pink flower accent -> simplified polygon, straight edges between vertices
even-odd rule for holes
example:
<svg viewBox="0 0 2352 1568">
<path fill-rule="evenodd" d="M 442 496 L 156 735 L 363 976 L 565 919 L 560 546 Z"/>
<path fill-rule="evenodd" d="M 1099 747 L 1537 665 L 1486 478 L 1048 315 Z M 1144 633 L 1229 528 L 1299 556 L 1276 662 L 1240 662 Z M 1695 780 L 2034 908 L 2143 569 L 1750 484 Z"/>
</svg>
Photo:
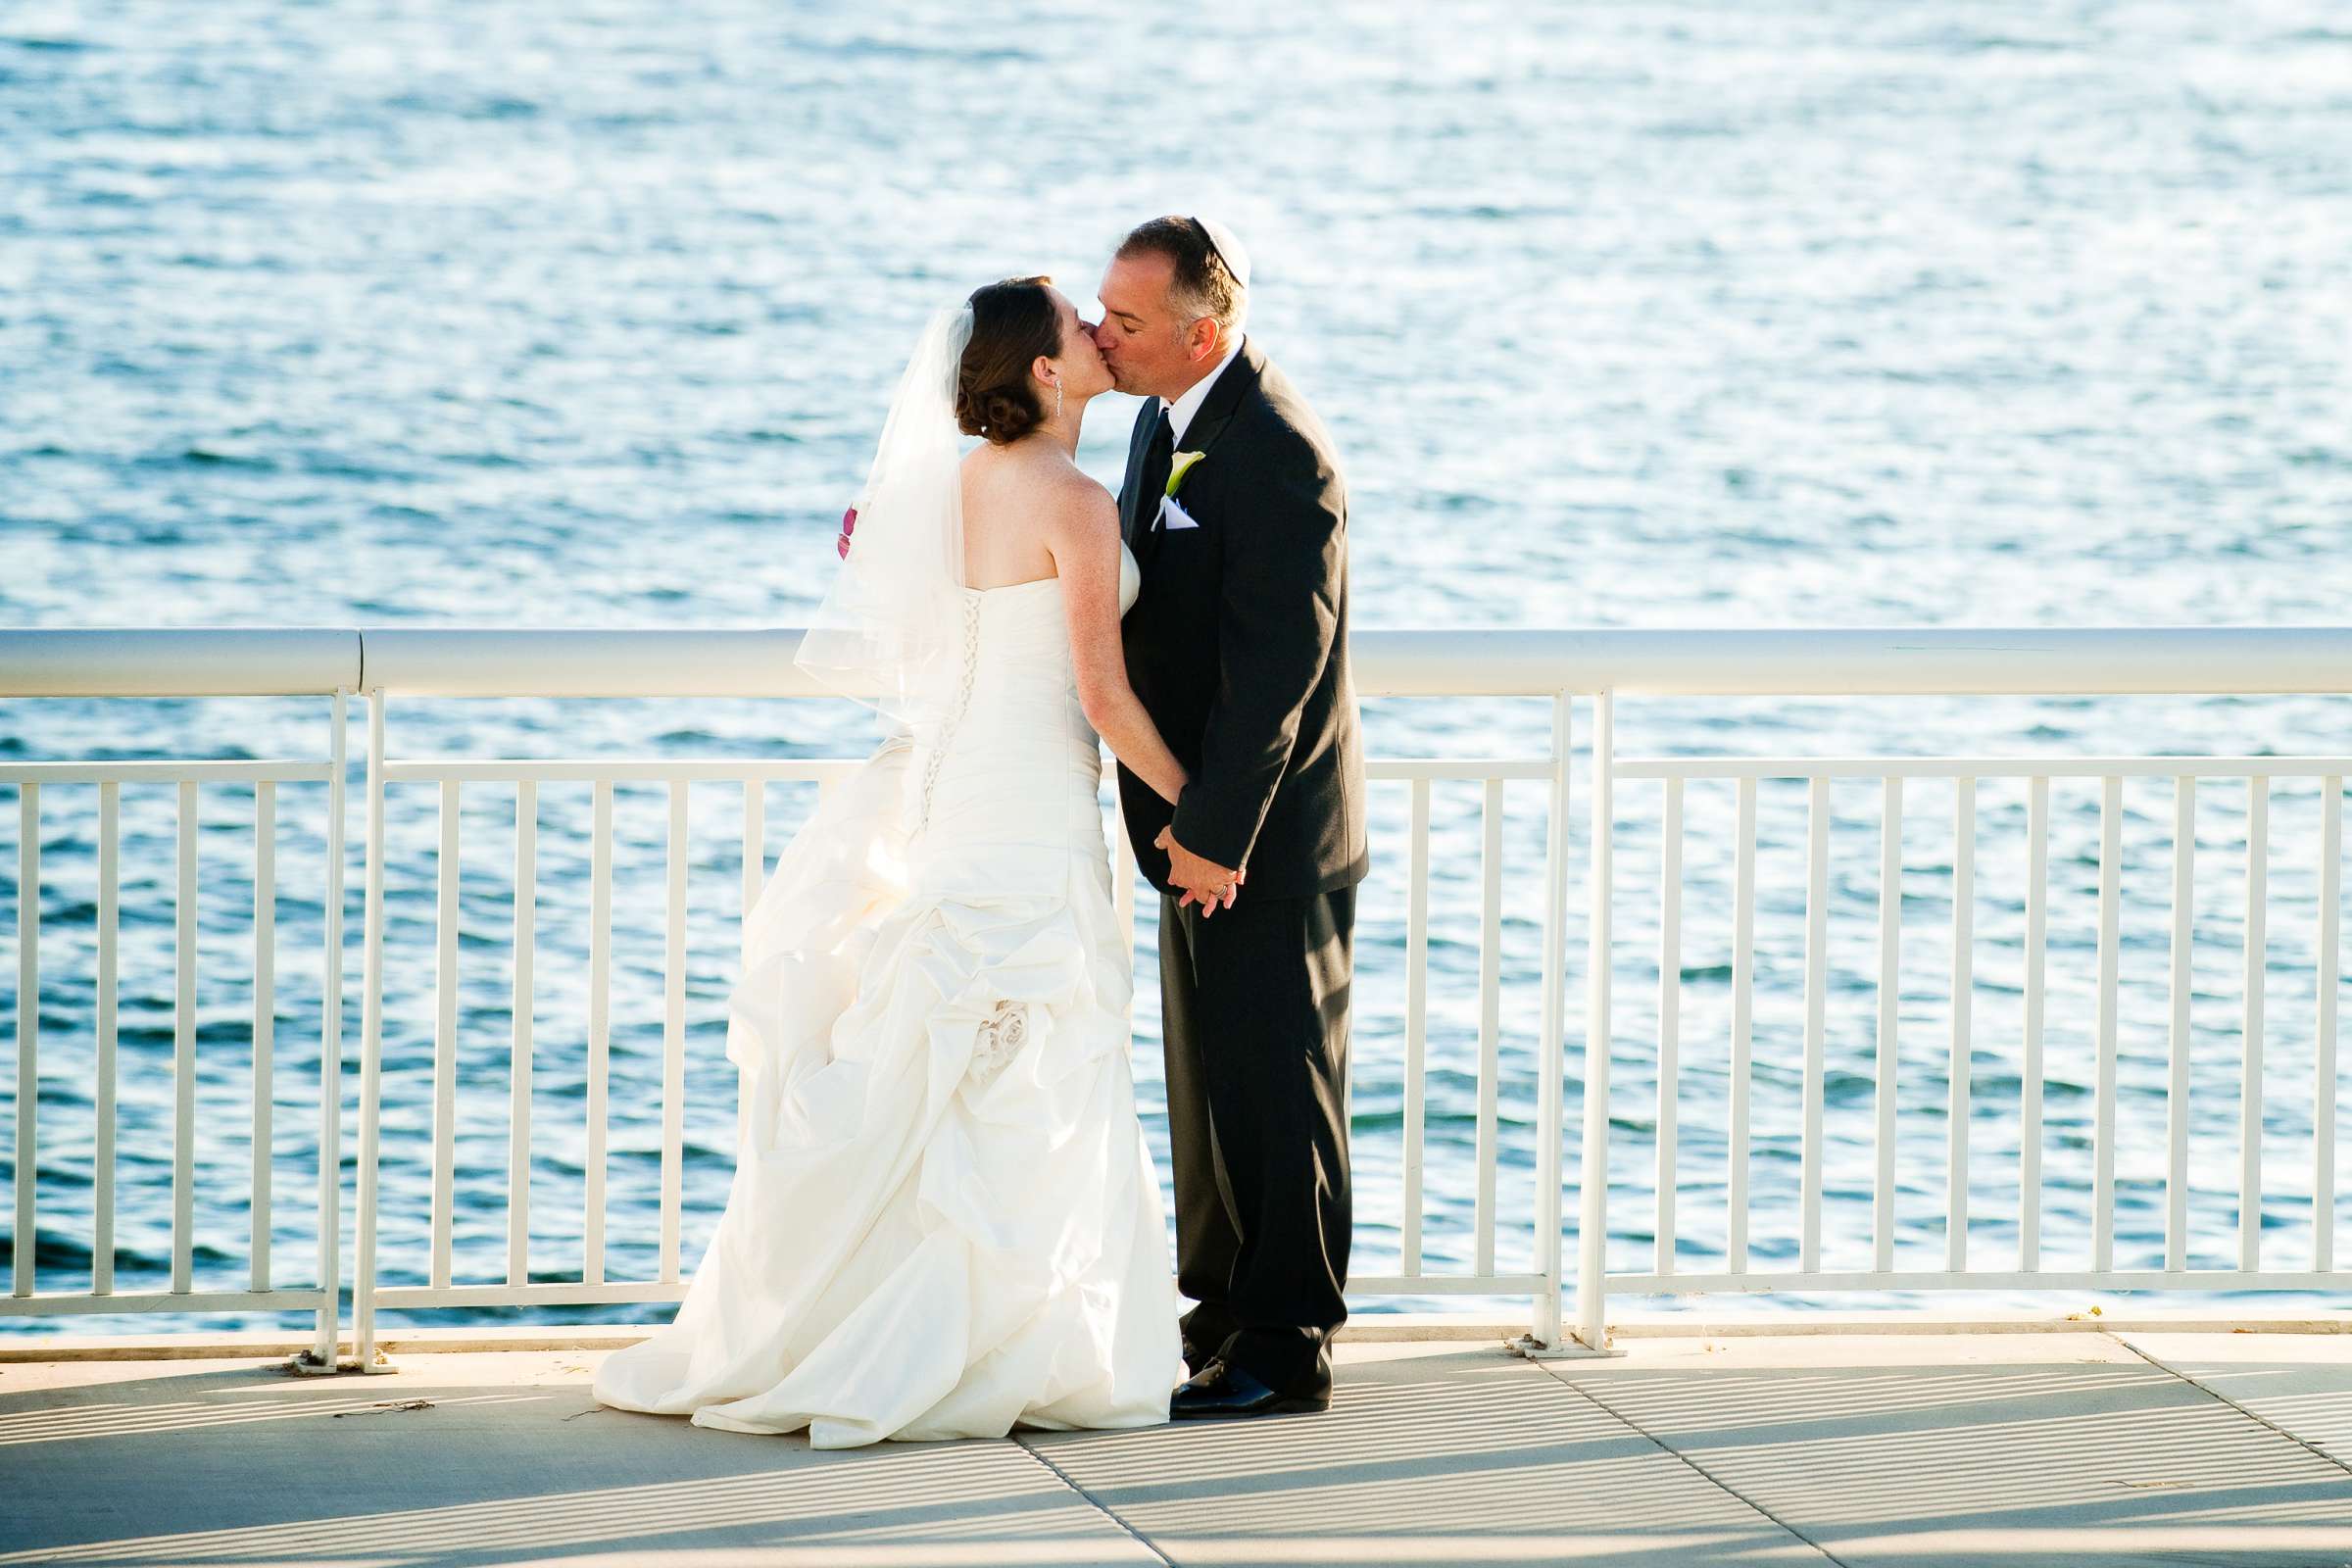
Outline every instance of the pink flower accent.
<svg viewBox="0 0 2352 1568">
<path fill-rule="evenodd" d="M 849 553 L 858 514 L 855 506 L 844 511 L 841 531 L 838 537 L 837 546 L 840 557 L 845 561 Z"/>
</svg>

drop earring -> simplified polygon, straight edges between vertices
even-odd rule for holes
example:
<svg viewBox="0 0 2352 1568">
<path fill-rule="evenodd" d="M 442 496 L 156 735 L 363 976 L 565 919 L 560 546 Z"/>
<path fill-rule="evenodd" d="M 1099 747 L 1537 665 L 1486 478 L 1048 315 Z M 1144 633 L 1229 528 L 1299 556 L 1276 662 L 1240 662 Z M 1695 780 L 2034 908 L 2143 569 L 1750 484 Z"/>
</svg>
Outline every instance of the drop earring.
<svg viewBox="0 0 2352 1568">
<path fill-rule="evenodd" d="M 1056 396 L 1054 417 L 1057 421 L 1061 416 L 1063 404 L 1063 386 L 1057 379 L 1054 385 Z"/>
</svg>

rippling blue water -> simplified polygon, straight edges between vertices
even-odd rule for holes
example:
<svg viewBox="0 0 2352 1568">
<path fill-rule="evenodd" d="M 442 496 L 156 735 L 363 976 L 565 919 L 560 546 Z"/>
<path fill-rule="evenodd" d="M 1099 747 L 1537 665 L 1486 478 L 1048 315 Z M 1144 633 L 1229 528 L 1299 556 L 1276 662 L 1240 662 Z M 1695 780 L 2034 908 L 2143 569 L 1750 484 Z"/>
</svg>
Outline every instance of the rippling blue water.
<svg viewBox="0 0 2352 1568">
<path fill-rule="evenodd" d="M 901 357 L 928 309 L 1003 272 L 1052 270 L 1084 304 L 1108 245 L 1143 215 L 1209 208 L 1248 236 L 1259 275 L 1251 327 L 1318 404 L 1348 459 L 1358 625 L 2152 624 L 2340 621 L 2352 578 L 2352 32 L 2328 4 L 1350 6 L 1158 17 L 1112 5 L 416 4 L 30 4 L 0 22 L 0 623 L 786 625 L 815 598 Z M 1625 703 L 1619 740 L 1631 754 L 2343 752 L 2344 703 L 2303 700 Z M 94 806 L 62 788 L 43 804 L 42 1290 L 71 1289 L 89 1271 Z M 124 1289 L 169 1260 L 172 858 L 169 791 L 126 791 L 119 1238 Z M 857 745 L 848 714 L 781 704 L 411 703 L 392 710 L 395 755 L 821 755 Z M 196 1277 L 244 1281 L 250 800 L 221 788 L 205 800 Z M 466 796 L 457 1277 L 503 1275 L 510 794 Z M 543 790 L 534 1270 L 578 1268 L 586 791 Z M 611 1273 L 652 1272 L 662 998 L 662 803 L 621 793 Z M 1902 996 L 1902 1261 L 1940 1264 L 1951 788 L 1910 791 Z M 2160 1258 L 2169 785 L 2127 787 L 2119 1263 Z M 2192 1260 L 2234 1257 L 2242 784 L 2200 796 Z M 2267 1262 L 2299 1267 L 2308 1248 L 2315 795 L 2281 786 L 2273 816 Z M 1877 785 L 1835 791 L 1828 1262 L 1868 1261 Z M 1982 1259 L 2013 1250 L 2023 787 L 1988 780 L 1981 805 L 1972 1240 Z M 1721 1247 L 1729 988 L 1729 786 L 1693 785 L 1686 902 L 1682 1196 L 1687 1266 Z M 2053 809 L 2047 1266 L 2086 1257 L 2096 787 L 2059 785 Z M 1767 783 L 1760 812 L 1755 1196 L 1758 1267 L 1793 1250 L 1804 792 Z M 432 799 L 395 794 L 386 1119 L 388 1280 L 421 1278 L 431 1044 Z M 1430 1243 L 1433 1266 L 1467 1259 L 1477 955 L 1477 789 L 1437 792 Z M 320 803 L 283 790 L 275 1140 L 278 1275 L 309 1275 Z M 1357 1130 L 1366 1271 L 1395 1261 L 1403 948 L 1401 795 L 1390 787 L 1359 936 Z M 320 755 L 318 703 L 0 703 L 0 758 Z M 703 790 L 692 807 L 689 1264 L 723 1200 L 731 1075 L 718 1055 L 738 893 L 730 802 Z M 1645 1259 L 1654 1062 L 1656 788 L 1622 786 L 1615 1261 Z M 1510 789 L 1503 1106 L 1523 1144 L 1535 1034 L 1540 793 Z M 1541 705 L 1385 702 L 1368 714 L 1380 755 L 1523 755 L 1548 733 Z M 1132 404 L 1100 405 L 1081 457 L 1114 477 Z M 1146 961 L 1137 1058 L 1157 1138 L 1156 1002 Z M 771 854 L 806 805 L 781 788 L 770 803 Z M 1503 1213 L 1528 1212 L 1524 1158 L 1504 1168 Z M 123 1328 L 123 1321 L 0 1319 L 0 1329 Z M 1582 1020 L 1582 890 L 1567 1005 Z"/>
</svg>

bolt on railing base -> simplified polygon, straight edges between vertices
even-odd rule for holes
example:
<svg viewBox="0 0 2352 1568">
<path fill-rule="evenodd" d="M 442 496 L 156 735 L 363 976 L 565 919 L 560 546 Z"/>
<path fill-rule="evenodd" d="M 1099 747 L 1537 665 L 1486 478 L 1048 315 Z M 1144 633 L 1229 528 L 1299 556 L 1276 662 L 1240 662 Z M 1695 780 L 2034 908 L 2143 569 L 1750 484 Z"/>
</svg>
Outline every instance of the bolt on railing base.
<svg viewBox="0 0 2352 1568">
<path fill-rule="evenodd" d="M 1627 1353 L 1619 1348 L 1592 1348 L 1570 1332 L 1556 1344 L 1547 1344 L 1529 1334 L 1504 1342 L 1504 1348 L 1515 1355 L 1532 1361 L 1621 1358 Z"/>
<path fill-rule="evenodd" d="M 384 1375 L 398 1372 L 401 1368 L 378 1349 L 370 1362 L 364 1364 L 355 1356 L 340 1355 L 332 1362 L 324 1361 L 315 1350 L 307 1349 L 290 1356 L 284 1363 L 284 1369 L 291 1374 L 305 1376 L 361 1375 Z"/>
</svg>

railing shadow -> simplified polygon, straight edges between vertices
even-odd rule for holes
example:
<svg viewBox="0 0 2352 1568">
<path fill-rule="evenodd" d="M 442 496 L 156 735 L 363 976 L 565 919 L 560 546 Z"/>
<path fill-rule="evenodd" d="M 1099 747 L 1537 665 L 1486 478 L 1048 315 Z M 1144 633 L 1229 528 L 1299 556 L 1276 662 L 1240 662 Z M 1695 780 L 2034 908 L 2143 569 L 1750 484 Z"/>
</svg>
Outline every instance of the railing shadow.
<svg viewBox="0 0 2352 1568">
<path fill-rule="evenodd" d="M 578 1379 L 519 1386 L 494 1374 L 372 1382 L 365 1398 L 266 1366 L 0 1394 L 10 1504 L 0 1511 L 0 1563 L 120 1564 L 368 1562 L 428 1568 L 596 1557 L 626 1563 L 651 1552 L 690 1551 L 696 1560 L 832 1565 L 865 1560 L 1061 1564 L 1134 1560 L 1133 1543 L 1033 1458 L 1009 1444 L 885 1445 L 838 1453 L 812 1450 L 805 1440 L 721 1433 L 596 1405 Z"/>
<path fill-rule="evenodd" d="M 1546 1369 L 1602 1407 L 1681 1453 L 1708 1476 L 1841 1557 L 1856 1560 L 2136 1563 L 2154 1560 L 2310 1563 L 2352 1555 L 2352 1471 L 2190 1383 L 2100 1341 L 2108 1354 L 2068 1363 L 1783 1367 L 1552 1365 Z"/>
<path fill-rule="evenodd" d="M 11 1506 L 0 1518 L 0 1563 L 365 1560 L 438 1568 L 533 1560 L 627 1560 L 660 1550 L 703 1561 L 1051 1563 L 1144 1560 L 1145 1542 L 1173 1561 L 1606 1563 L 1650 1567 L 1785 1560 L 2057 1562 L 2113 1568 L 2162 1559 L 2310 1564 L 2352 1556 L 2352 1476 L 2341 1462 L 2101 1336 L 2028 1348 L 1782 1341 L 1731 1366 L 1704 1345 L 1645 1346 L 1629 1360 L 1529 1363 L 1486 1348 L 1357 1347 L 1342 1365 L 1340 1397 L 1327 1415 L 1107 1432 L 1016 1434 L 1017 1443 L 897 1445 L 822 1453 L 799 1439 L 729 1434 L 595 1405 L 584 1381 L 594 1353 L 449 1355 L 355 1394 L 258 1365 L 120 1377 L 76 1366 L 73 1385 L 0 1395 Z M 2352 1401 L 2340 1369 L 2249 1360 L 2230 1368 L 2240 1387 Z"/>
</svg>

